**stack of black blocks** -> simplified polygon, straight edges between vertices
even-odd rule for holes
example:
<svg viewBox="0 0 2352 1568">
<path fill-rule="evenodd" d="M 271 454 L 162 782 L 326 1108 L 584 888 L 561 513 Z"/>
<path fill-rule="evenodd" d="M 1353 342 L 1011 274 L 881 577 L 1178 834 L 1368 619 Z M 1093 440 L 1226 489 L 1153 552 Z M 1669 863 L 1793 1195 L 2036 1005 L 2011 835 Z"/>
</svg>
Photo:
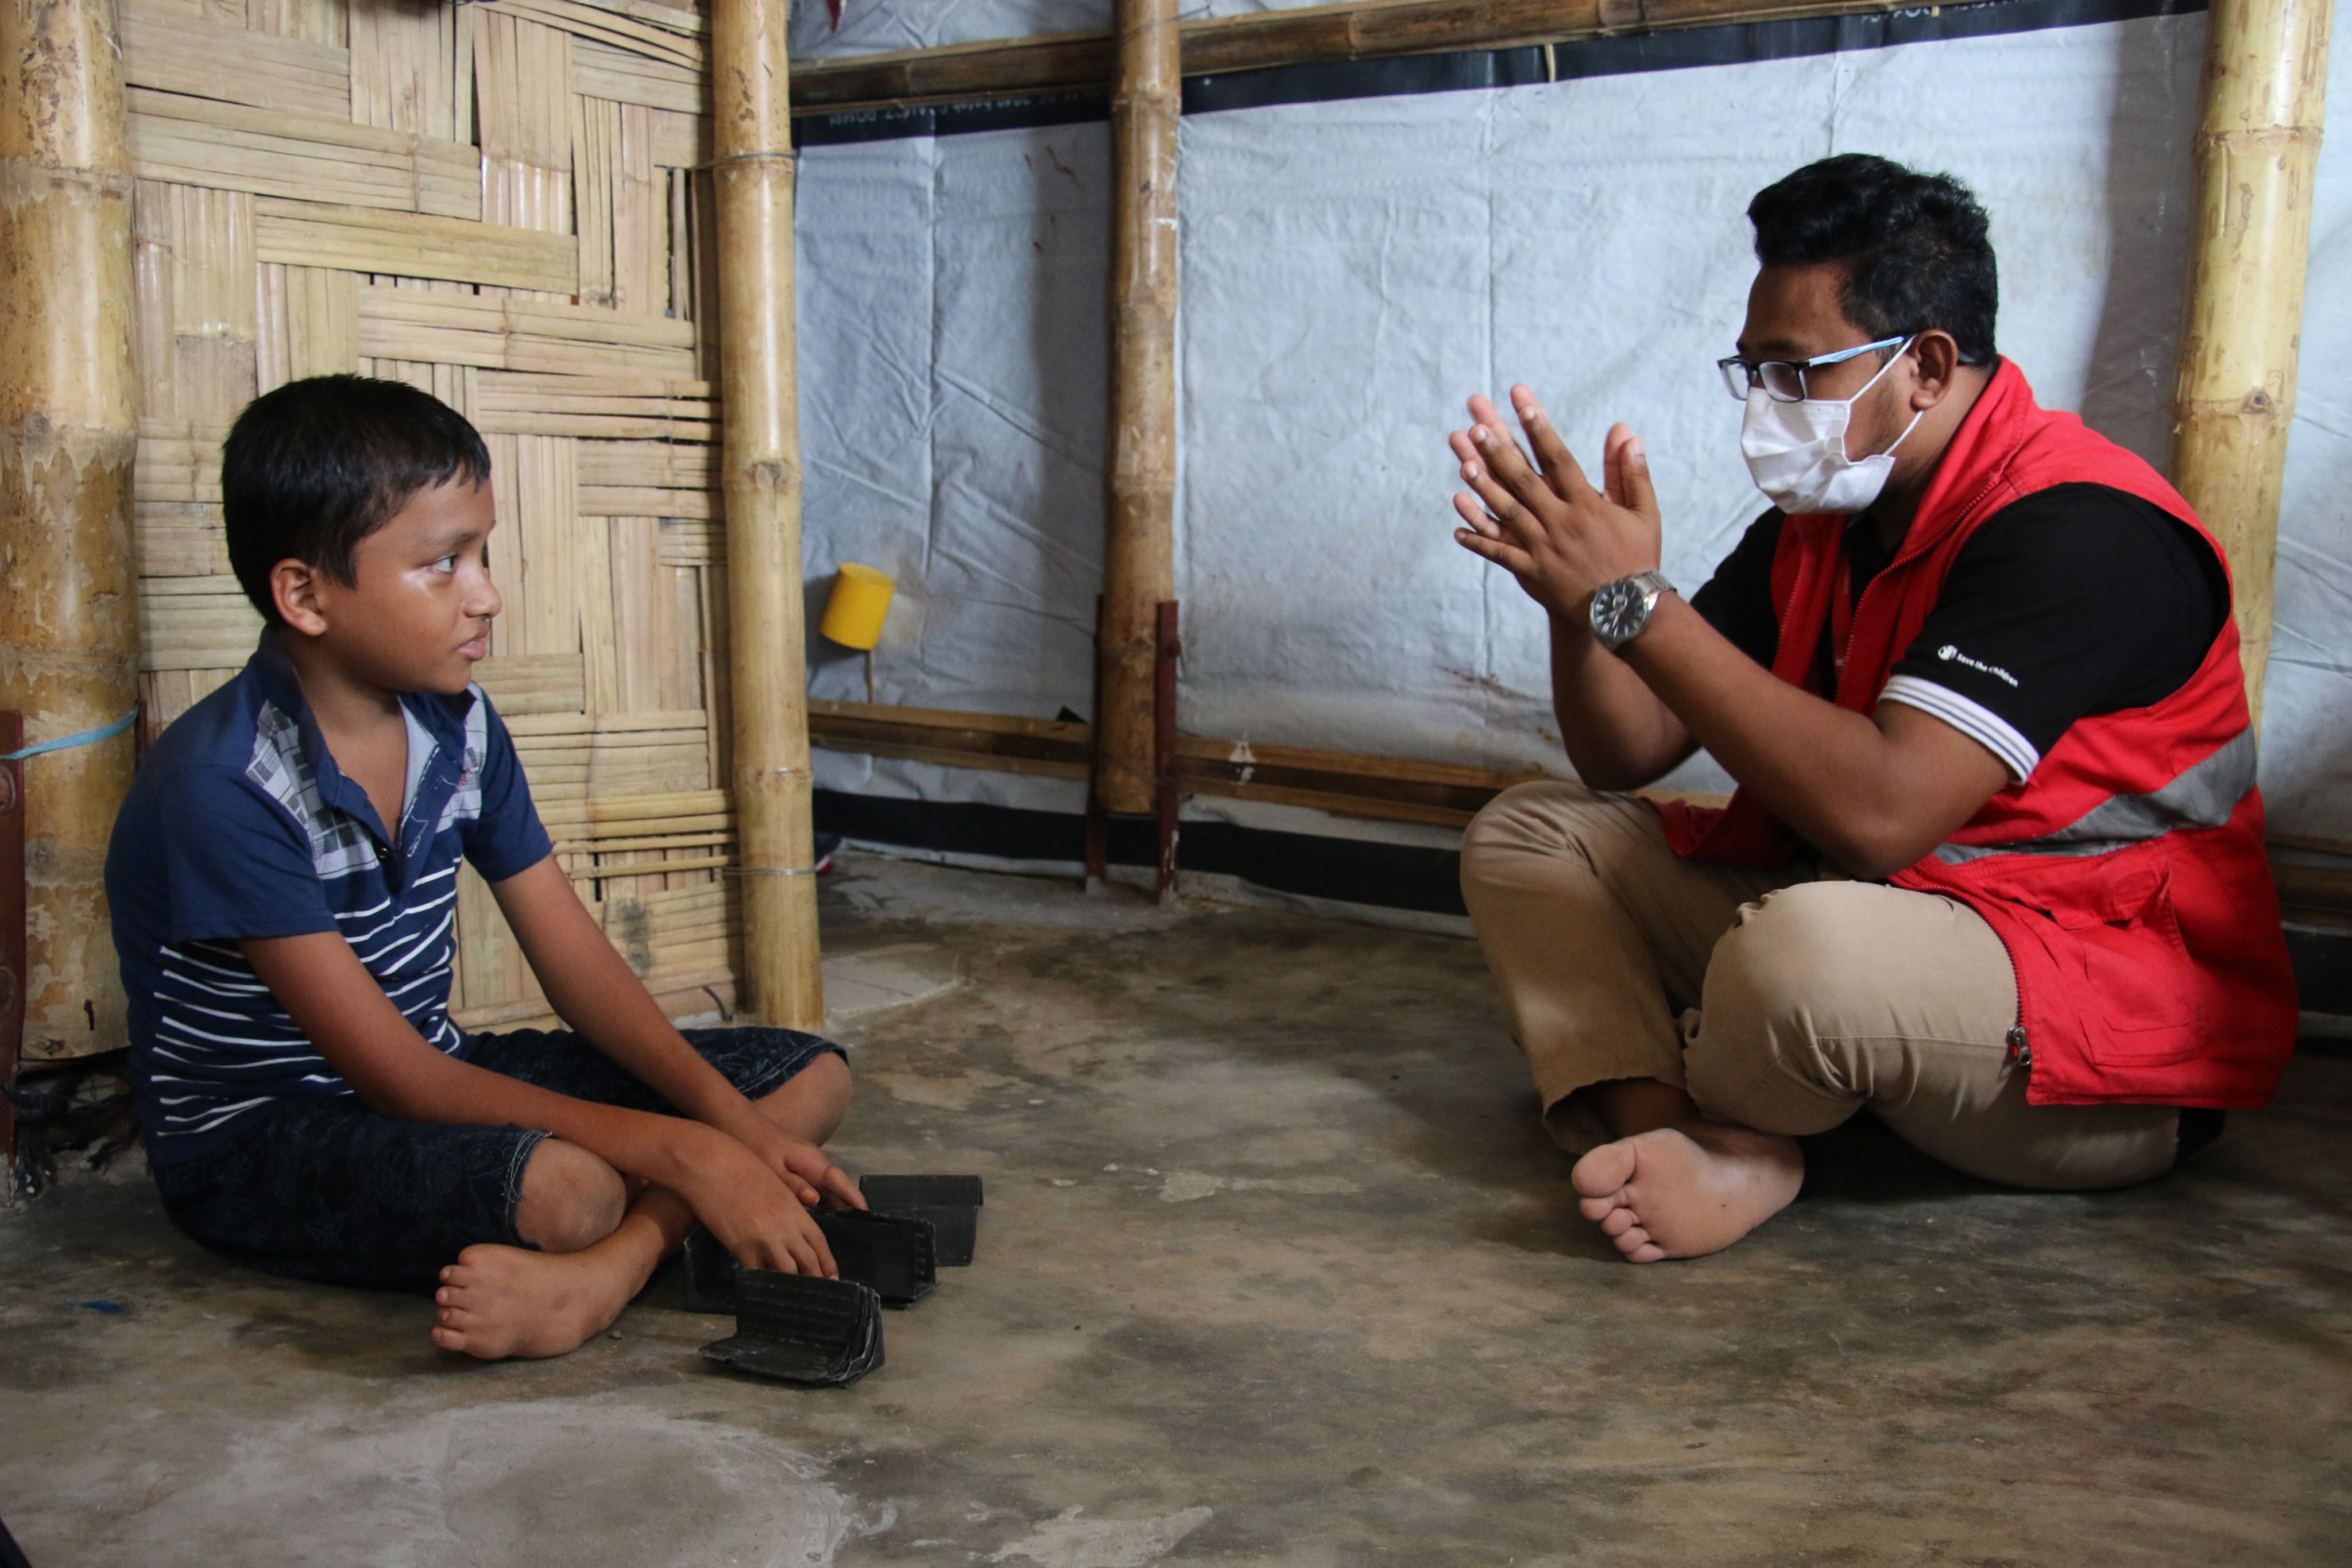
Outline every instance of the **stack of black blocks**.
<svg viewBox="0 0 2352 1568">
<path fill-rule="evenodd" d="M 869 1209 L 827 1208 L 814 1216 L 840 1270 L 838 1280 L 741 1269 L 710 1233 L 699 1226 L 687 1237 L 684 1251 L 686 1310 L 735 1313 L 737 1334 L 704 1347 L 704 1357 L 745 1372 L 817 1386 L 845 1386 L 882 1364 L 884 1353 L 879 1308 L 912 1306 L 936 1289 L 938 1267 L 969 1265 L 974 1255 L 982 1181 L 976 1176 L 872 1176 L 860 1184 Z"/>
<path fill-rule="evenodd" d="M 738 1333 L 704 1347 L 701 1355 L 714 1362 L 766 1377 L 819 1386 L 847 1386 L 881 1364 L 884 1356 L 878 1298 L 871 1289 L 849 1280 L 743 1270 L 732 1283 Z"/>
</svg>

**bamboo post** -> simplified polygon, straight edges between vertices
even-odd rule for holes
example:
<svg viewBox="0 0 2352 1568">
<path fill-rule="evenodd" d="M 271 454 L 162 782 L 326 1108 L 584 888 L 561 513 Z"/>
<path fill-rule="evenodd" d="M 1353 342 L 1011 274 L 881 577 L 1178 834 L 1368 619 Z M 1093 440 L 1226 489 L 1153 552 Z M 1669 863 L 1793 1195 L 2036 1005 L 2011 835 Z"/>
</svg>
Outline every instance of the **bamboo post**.
<svg viewBox="0 0 2352 1568">
<path fill-rule="evenodd" d="M 19 1079 L 24 1036 L 26 916 L 23 760 L 0 762 L 0 1207 L 12 1206 L 19 1188 L 16 1162 L 18 1129 L 14 1095 Z M 23 746 L 22 715 L 0 709 L 0 752 L 14 753 Z"/>
<path fill-rule="evenodd" d="M 804 660 L 793 235 L 795 171 L 790 139 L 786 0 L 716 0 L 711 16 L 724 504 L 730 592 L 734 788 L 738 821 L 744 946 L 742 1011 L 761 1022 L 814 1030 L 824 1017 L 817 931 Z"/>
<path fill-rule="evenodd" d="M 1145 814 L 1155 810 L 1154 725 L 1159 604 L 1174 597 L 1172 538 L 1176 451 L 1174 382 L 1178 286 L 1177 173 L 1181 81 L 1177 0 L 1117 0 L 1117 57 L 1111 104 L 1113 263 L 1111 276 L 1111 418 L 1104 611 L 1099 642 L 1100 711 L 1097 716 L 1098 795 L 1105 810 Z"/>
<path fill-rule="evenodd" d="M 31 744 L 110 725 L 135 709 L 138 617 L 131 510 L 137 425 L 131 357 L 131 158 L 113 5 L 108 0 L 11 0 L 0 8 L 0 547 L 7 582 L 0 604 L 0 709 L 21 710 Z M 126 1043 L 125 1014 L 101 881 L 109 834 L 133 770 L 134 739 L 129 734 L 39 756 L 24 767 L 27 880 L 25 1055 L 29 1060 L 86 1054 Z"/>
<path fill-rule="evenodd" d="M 2287 441 L 2294 414 L 2315 173 L 2322 137 L 2332 0 L 2213 0 L 2209 12 L 2203 116 L 2197 137 L 2198 226 L 2187 320 L 2180 347 L 2172 456 L 2175 483 L 2222 544 L 2232 572 L 2248 694 L 2258 722 L 2272 630 L 2277 520 Z"/>
</svg>

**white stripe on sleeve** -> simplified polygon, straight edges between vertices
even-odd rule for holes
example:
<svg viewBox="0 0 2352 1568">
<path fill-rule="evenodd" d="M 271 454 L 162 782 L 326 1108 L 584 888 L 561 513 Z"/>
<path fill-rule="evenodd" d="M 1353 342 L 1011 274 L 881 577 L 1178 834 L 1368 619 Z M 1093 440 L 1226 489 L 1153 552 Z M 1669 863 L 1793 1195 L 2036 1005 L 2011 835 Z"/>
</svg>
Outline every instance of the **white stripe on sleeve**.
<svg viewBox="0 0 2352 1568">
<path fill-rule="evenodd" d="M 2000 716 L 1973 700 L 1918 676 L 1904 674 L 1892 676 L 1880 695 L 1880 701 L 1899 703 L 1931 715 L 1981 744 L 2005 765 L 2014 779 L 2022 783 L 2039 763 L 2041 753 L 2025 737 Z"/>
</svg>

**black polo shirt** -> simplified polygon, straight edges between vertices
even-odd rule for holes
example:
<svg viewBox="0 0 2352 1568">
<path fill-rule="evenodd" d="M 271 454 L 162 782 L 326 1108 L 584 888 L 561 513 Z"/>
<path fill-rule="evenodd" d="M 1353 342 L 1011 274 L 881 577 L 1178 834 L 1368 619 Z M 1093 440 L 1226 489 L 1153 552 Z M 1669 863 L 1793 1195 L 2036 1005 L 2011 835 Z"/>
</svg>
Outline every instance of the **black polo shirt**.
<svg viewBox="0 0 2352 1568">
<path fill-rule="evenodd" d="M 1935 609 L 1896 664 L 1882 696 L 1933 714 L 1983 744 L 2021 781 L 2072 724 L 2080 718 L 2152 705 L 2175 692 L 2196 673 L 2230 609 L 2226 580 L 2212 551 L 2194 530 L 2154 504 L 2107 486 L 2072 483 L 2045 489 L 1997 511 L 1961 546 Z M 1778 654 L 1779 631 L 1769 577 L 1784 517 L 1776 507 L 1759 517 L 1691 602 L 1719 632 L 1768 669 Z M 1845 545 L 1855 599 L 1892 558 L 1866 526 L 1849 526 Z M 1834 693 L 1832 634 L 1826 626 L 1813 661 L 1811 688 L 1826 696 Z"/>
</svg>

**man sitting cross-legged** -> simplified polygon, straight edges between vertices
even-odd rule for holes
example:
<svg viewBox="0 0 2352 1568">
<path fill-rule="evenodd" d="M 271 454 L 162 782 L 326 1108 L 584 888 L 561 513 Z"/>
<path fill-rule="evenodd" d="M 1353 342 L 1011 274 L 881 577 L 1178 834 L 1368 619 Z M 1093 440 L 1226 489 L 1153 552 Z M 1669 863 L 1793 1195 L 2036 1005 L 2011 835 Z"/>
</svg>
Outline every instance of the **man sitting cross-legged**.
<svg viewBox="0 0 2352 1568">
<path fill-rule="evenodd" d="M 502 601 L 487 568 L 493 518 L 488 453 L 470 423 L 428 395 L 400 383 L 335 375 L 285 384 L 247 406 L 224 447 L 222 479 L 229 562 L 268 624 L 245 671 L 173 723 L 145 758 L 115 827 L 105 878 L 131 1012 L 132 1076 L 155 1181 L 173 1221 L 205 1245 L 279 1275 L 353 1284 L 438 1285 L 435 1343 L 478 1357 L 562 1354 L 611 1322 L 697 1216 L 747 1266 L 834 1273 L 824 1238 L 805 1210 L 825 1194 L 862 1208 L 856 1186 L 819 1152 L 849 1104 L 850 1075 L 836 1046 L 784 1029 L 677 1031 L 578 899 L 534 810 L 511 738 L 472 675 Z M 460 857 L 484 876 L 553 1009 L 580 1031 L 465 1036 L 447 1016 Z"/>
<path fill-rule="evenodd" d="M 2187 503 L 2142 461 L 2034 402 L 2021 371 L 1994 354 L 1996 275 L 1984 212 L 1961 184 L 1850 154 L 1807 166 L 1757 196 L 1749 210 L 1760 267 L 1726 382 L 1746 406 L 1741 447 L 1770 508 L 1689 601 L 1659 576 L 1661 520 L 1641 442 L 1621 424 L 1607 435 L 1602 489 L 1591 486 L 1527 389 L 1513 389 L 1532 467 L 1484 397 L 1451 442 L 1471 491 L 1454 497 L 1465 548 L 1511 570 L 1550 617 L 1557 716 L 1581 783 L 1531 783 L 1498 796 L 1465 835 L 1464 894 L 1541 1094 L 1547 1128 L 1573 1154 L 1581 1210 L 1637 1263 L 1725 1248 L 1792 1200 L 1803 1176 L 1796 1135 L 1824 1131 L 1867 1106 L 1912 1144 L 1963 1171 L 2022 1186 L 2096 1189 L 2155 1176 L 2217 1129 L 2221 1110 L 2263 1103 L 2291 1051 L 2297 1013 L 2263 842 L 2253 747 L 2224 563 Z M 1704 746 L 1740 786 L 1726 810 L 1653 806 L 1616 793 L 1656 779 Z"/>
</svg>

